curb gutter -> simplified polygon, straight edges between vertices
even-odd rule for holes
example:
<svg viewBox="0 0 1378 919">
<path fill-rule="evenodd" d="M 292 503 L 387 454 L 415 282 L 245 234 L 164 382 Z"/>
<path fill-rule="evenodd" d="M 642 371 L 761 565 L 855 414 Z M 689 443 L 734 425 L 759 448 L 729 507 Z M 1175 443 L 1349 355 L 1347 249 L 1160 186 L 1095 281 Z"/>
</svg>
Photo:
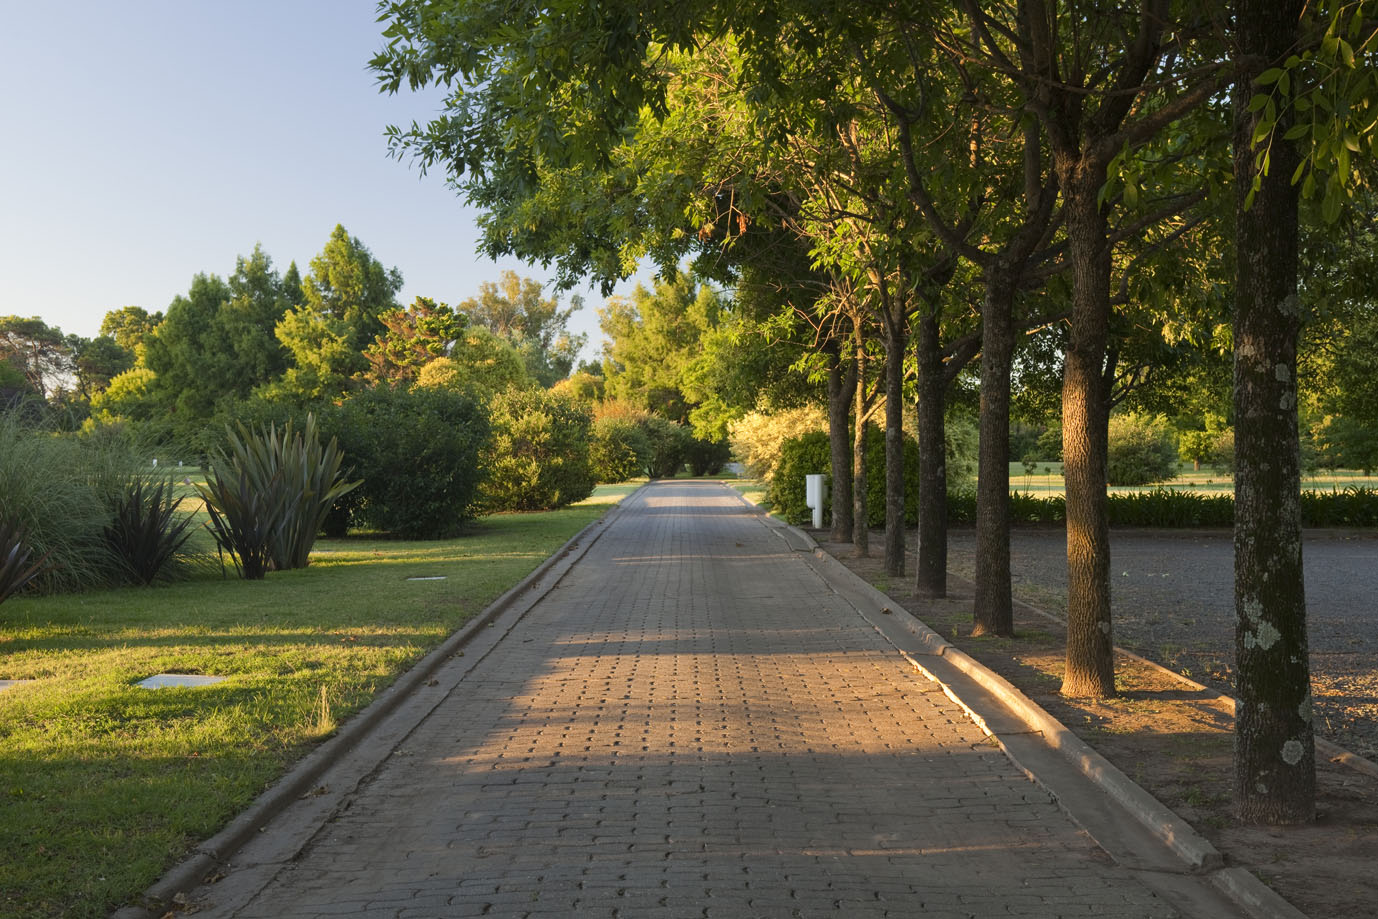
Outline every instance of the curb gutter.
<svg viewBox="0 0 1378 919">
<path fill-rule="evenodd" d="M 390 715 L 421 687 L 428 684 L 435 673 L 506 612 L 516 609 L 517 620 L 546 595 L 602 534 L 620 509 L 620 503 L 576 534 L 525 577 L 403 673 L 341 727 L 337 733 L 303 757 L 224 828 L 195 847 L 192 853 L 139 895 L 139 905 L 124 906 L 111 914 L 109 919 L 158 919 L 182 902 L 187 894 L 216 875 L 235 853 L 258 836 L 271 821 L 296 802 L 310 796 L 322 774 L 353 751 Z"/>
</svg>

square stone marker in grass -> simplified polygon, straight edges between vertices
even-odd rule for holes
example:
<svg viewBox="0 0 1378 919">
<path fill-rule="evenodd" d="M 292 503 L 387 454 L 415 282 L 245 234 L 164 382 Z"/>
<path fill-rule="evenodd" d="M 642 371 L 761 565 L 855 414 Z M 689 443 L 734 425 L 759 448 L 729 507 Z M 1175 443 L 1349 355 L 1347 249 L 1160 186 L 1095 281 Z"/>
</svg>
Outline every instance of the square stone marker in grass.
<svg viewBox="0 0 1378 919">
<path fill-rule="evenodd" d="M 0 680 L 0 691 L 2 691 L 25 683 L 32 682 L 31 680 L 11 680 L 8 679 L 4 680 Z"/>
<path fill-rule="evenodd" d="M 176 687 L 194 687 L 210 685 L 223 681 L 228 678 L 221 676 L 186 674 L 169 674 L 165 673 L 152 676 L 136 684 L 137 686 L 148 689 L 154 689 Z"/>
</svg>

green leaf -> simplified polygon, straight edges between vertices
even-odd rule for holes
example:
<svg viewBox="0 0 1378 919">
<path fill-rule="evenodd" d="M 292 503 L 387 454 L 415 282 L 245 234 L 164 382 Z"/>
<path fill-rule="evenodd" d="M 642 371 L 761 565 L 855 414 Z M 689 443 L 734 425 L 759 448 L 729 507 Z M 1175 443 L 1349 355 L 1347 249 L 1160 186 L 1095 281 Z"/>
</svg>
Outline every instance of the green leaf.
<svg viewBox="0 0 1378 919">
<path fill-rule="evenodd" d="M 1273 67 L 1262 72 L 1255 80 L 1256 85 L 1270 85 L 1278 81 L 1284 72 L 1281 68 Z"/>
<path fill-rule="evenodd" d="M 1341 38 L 1338 41 L 1338 49 L 1342 61 L 1347 68 L 1353 69 L 1355 65 L 1355 56 L 1353 48 L 1348 42 Z"/>
<path fill-rule="evenodd" d="M 1305 136 L 1310 133 L 1311 127 L 1310 123 L 1299 123 L 1288 130 L 1284 136 L 1284 140 L 1293 141 Z"/>
<path fill-rule="evenodd" d="M 1327 223 L 1334 223 L 1339 217 L 1341 206 L 1341 201 L 1339 193 L 1335 191 L 1333 186 L 1328 186 L 1327 191 L 1322 206 L 1322 218 Z"/>
<path fill-rule="evenodd" d="M 1270 98 L 1268 94 L 1256 94 L 1249 99 L 1248 110 L 1251 113 L 1255 113 L 1264 108 Z"/>
</svg>

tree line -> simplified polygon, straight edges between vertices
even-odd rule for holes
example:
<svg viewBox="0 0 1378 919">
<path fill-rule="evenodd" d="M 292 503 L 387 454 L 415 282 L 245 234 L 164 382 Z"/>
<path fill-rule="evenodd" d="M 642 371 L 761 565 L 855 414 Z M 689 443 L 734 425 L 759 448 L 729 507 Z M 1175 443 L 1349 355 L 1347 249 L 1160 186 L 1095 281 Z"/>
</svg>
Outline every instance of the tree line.
<svg viewBox="0 0 1378 919">
<path fill-rule="evenodd" d="M 340 398 L 367 386 L 414 381 L 428 364 L 431 377 L 454 386 L 473 385 L 494 394 L 511 386 L 548 388 L 569 375 L 586 339 L 570 332 L 567 325 L 579 302 L 563 307 L 535 282 L 506 271 L 497 282 L 482 282 L 476 295 L 452 307 L 423 296 L 405 308 L 396 300 L 403 281 L 399 269 L 384 267 L 359 239 L 338 225 L 303 276 L 294 262 L 280 273 L 260 246 L 238 259 L 226 278 L 203 272 L 161 312 L 131 305 L 108 311 L 95 338 L 66 334 L 38 317 L 0 317 L 0 399 L 9 404 L 33 396 L 56 408 L 62 424 L 71 429 L 119 422 L 137 424 L 150 440 L 196 446 L 205 432 L 239 416 L 246 401 L 299 405 Z"/>
<path fill-rule="evenodd" d="M 918 589 L 934 596 L 945 593 L 944 427 L 949 399 L 968 367 L 979 380 L 976 632 L 1010 635 L 1010 418 L 1040 368 L 1058 380 L 1068 539 L 1068 650 L 1063 692 L 1089 696 L 1114 694 L 1106 473 L 1107 432 L 1111 410 L 1173 369 L 1176 383 L 1232 363 L 1227 404 L 1235 435 L 1238 743 L 1236 797 L 1242 818 L 1273 823 L 1312 820 L 1315 776 L 1300 539 L 1299 373 L 1330 359 L 1358 371 L 1371 321 L 1334 325 L 1324 347 L 1310 347 L 1323 323 L 1349 310 L 1371 317 L 1371 289 L 1343 295 L 1372 226 L 1371 161 L 1376 148 L 1373 3 L 1237 0 L 1233 8 L 1180 2 L 905 0 L 856 7 L 777 0 L 746 6 L 716 0 L 495 5 L 391 0 L 380 5 L 387 48 L 371 62 L 384 92 L 437 84 L 448 91 L 443 118 L 389 131 L 395 153 L 445 171 L 455 188 L 484 211 L 485 250 L 553 263 L 567 282 L 590 275 L 610 284 L 646 257 L 670 271 L 686 262 L 750 300 L 762 339 L 803 345 L 794 365 L 827 390 L 835 536 L 867 541 L 863 503 L 866 427 L 875 420 L 886 438 L 886 568 L 903 571 L 903 368 L 914 366 L 920 451 Z M 1356 259 L 1316 258 L 1328 246 Z M 1299 284 L 1301 264 L 1319 266 Z"/>
</svg>

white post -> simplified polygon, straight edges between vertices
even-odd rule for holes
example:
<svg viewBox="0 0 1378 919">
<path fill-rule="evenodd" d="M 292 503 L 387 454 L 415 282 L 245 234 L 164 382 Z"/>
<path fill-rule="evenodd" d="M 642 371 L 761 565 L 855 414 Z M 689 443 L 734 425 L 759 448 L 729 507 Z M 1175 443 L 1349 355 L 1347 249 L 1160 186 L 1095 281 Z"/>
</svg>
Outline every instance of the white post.
<svg viewBox="0 0 1378 919">
<path fill-rule="evenodd" d="M 827 493 L 826 477 L 822 474 L 807 474 L 806 479 L 806 504 L 812 511 L 812 524 L 814 529 L 821 529 L 823 525 L 823 516 Z"/>
</svg>

